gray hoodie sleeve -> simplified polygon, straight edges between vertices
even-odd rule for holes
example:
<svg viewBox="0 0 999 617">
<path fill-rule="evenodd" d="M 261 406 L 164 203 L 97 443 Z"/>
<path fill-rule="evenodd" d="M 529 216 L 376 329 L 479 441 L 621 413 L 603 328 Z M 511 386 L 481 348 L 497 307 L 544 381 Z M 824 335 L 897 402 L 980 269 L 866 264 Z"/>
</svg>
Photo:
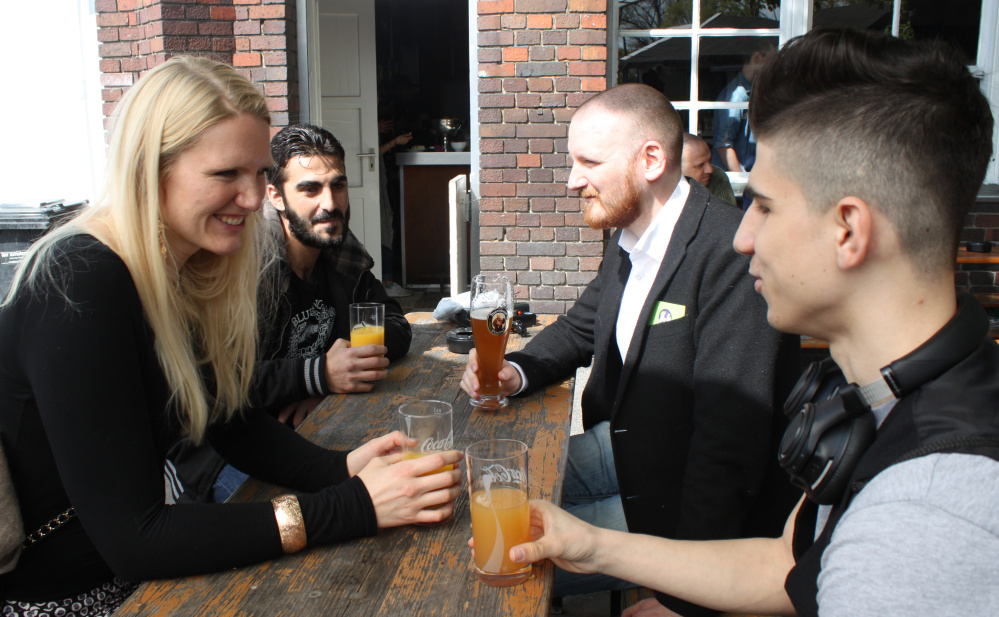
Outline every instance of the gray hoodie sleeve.
<svg viewBox="0 0 999 617">
<path fill-rule="evenodd" d="M 983 456 L 959 454 L 934 454 L 896 465 L 881 473 L 862 490 L 837 526 L 823 557 L 819 581 L 818 603 L 822 617 L 906 615 L 999 615 L 999 492 L 999 462 Z"/>
</svg>

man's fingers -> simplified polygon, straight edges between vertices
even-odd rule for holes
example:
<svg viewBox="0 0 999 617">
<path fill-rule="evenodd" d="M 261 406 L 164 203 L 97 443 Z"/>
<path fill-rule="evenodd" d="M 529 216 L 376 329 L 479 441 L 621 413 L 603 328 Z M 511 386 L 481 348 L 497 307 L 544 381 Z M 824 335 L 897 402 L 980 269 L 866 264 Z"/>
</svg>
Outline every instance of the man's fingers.
<svg viewBox="0 0 999 617">
<path fill-rule="evenodd" d="M 366 345 L 351 347 L 351 352 L 359 358 L 370 358 L 383 357 L 387 354 L 388 350 L 384 345 L 369 344 Z"/>
<path fill-rule="evenodd" d="M 351 347 L 351 346 L 348 340 L 338 338 L 334 342 L 330 349 L 331 351 L 333 350 L 346 349 Z"/>
<path fill-rule="evenodd" d="M 293 428 L 298 428 L 299 426 L 309 414 L 310 409 L 304 406 L 299 408 L 294 417 L 293 422 Z"/>
<path fill-rule="evenodd" d="M 545 558 L 543 549 L 538 542 L 530 542 L 512 547 L 509 554 L 511 560 L 517 563 L 533 563 L 541 560 Z"/>
<path fill-rule="evenodd" d="M 478 366 L 478 360 L 476 351 L 473 347 L 469 352 L 468 358 L 468 363 L 460 384 L 467 394 L 473 397 L 477 397 L 479 385 L 477 376 Z"/>
<path fill-rule="evenodd" d="M 427 474 L 433 474 L 428 477 L 434 480 L 427 482 L 429 490 L 435 490 L 460 484 L 462 479 L 461 473 L 458 469 L 460 461 L 465 457 L 460 451 L 445 451 L 408 460 L 414 476 L 423 476 Z M 452 468 L 438 473 L 433 472 L 448 466 Z"/>
</svg>

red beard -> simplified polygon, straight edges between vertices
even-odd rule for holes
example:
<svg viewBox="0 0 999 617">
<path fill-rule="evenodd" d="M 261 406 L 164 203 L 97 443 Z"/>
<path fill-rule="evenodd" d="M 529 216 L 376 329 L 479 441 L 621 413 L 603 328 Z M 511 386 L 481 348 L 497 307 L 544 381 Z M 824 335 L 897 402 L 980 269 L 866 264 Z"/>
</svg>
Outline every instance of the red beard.
<svg viewBox="0 0 999 617">
<path fill-rule="evenodd" d="M 637 219 L 641 211 L 642 194 L 637 182 L 630 173 L 624 180 L 622 189 L 614 193 L 608 192 L 604 195 L 592 188 L 586 188 L 579 192 L 580 197 L 585 198 L 590 197 L 596 199 L 588 204 L 584 200 L 583 207 L 584 219 L 588 226 L 595 229 L 603 229 L 627 227 Z"/>
</svg>

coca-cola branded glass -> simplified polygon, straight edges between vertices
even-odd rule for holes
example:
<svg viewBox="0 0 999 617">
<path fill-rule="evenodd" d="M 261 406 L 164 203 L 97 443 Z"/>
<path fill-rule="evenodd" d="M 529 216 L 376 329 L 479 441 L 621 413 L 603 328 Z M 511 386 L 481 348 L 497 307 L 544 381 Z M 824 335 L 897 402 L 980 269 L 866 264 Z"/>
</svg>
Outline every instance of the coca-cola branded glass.
<svg viewBox="0 0 999 617">
<path fill-rule="evenodd" d="M 465 452 L 470 500 L 470 511 L 474 543 L 475 567 L 479 580 L 492 586 L 507 586 L 521 583 L 531 577 L 532 570 L 531 564 L 517 564 L 508 557 L 511 547 L 530 541 L 530 512 L 528 498 L 528 447 L 521 441 L 501 439 L 480 441 L 468 446 Z"/>
<path fill-rule="evenodd" d="M 454 450 L 452 407 L 449 403 L 435 400 L 420 400 L 401 404 L 398 410 L 402 432 L 408 437 L 416 440 L 416 445 L 403 448 L 403 460 L 415 459 L 437 452 Z M 449 464 L 429 473 L 437 473 L 453 469 L 453 465 Z"/>
</svg>

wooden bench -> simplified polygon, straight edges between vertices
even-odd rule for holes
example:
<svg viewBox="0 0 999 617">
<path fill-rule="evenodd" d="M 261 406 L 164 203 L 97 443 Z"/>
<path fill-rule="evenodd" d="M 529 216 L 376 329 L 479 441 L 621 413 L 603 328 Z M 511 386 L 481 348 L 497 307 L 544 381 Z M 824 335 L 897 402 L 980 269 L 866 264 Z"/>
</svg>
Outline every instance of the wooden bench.
<svg viewBox="0 0 999 617">
<path fill-rule="evenodd" d="M 973 294 L 982 306 L 986 308 L 994 308 L 999 307 L 999 293 L 973 293 Z"/>
</svg>

